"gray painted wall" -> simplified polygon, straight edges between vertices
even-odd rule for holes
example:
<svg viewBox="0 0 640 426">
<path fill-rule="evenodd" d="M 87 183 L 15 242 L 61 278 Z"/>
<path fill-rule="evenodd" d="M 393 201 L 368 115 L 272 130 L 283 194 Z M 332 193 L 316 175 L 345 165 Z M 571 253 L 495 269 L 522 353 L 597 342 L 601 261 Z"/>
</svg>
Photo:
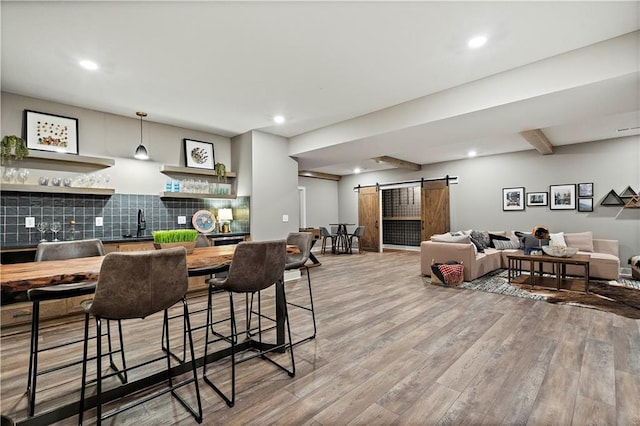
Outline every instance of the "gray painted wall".
<svg viewBox="0 0 640 426">
<path fill-rule="evenodd" d="M 133 153 L 140 140 L 140 121 L 135 115 L 135 106 L 132 106 L 132 117 L 130 118 L 8 93 L 2 91 L 1 108 L 1 135 L 22 135 L 23 113 L 24 109 L 71 117 L 78 119 L 79 147 L 79 154 L 83 155 L 117 159 L 115 165 L 99 172 L 109 174 L 111 178 L 109 186 L 115 188 L 116 192 L 126 194 L 149 194 L 158 195 L 163 189 L 168 177 L 158 171 L 161 164 L 185 166 L 183 139 L 187 138 L 214 143 L 215 160 L 229 166 L 231 162 L 231 139 L 217 135 L 153 122 L 153 114 L 143 121 L 143 140 L 150 153 L 151 161 L 141 161 L 133 158 Z M 87 173 L 95 170 L 52 164 L 56 169 L 42 169 L 42 163 L 29 162 L 28 158 L 16 166 L 31 169 L 29 183 L 35 184 L 40 175 L 59 176 L 63 177 L 75 175 L 79 172 Z"/>
<path fill-rule="evenodd" d="M 285 238 L 288 233 L 297 231 L 299 222 L 298 203 L 298 182 L 297 175 L 298 171 L 297 162 L 288 156 L 288 140 L 285 138 L 257 131 L 251 131 L 252 145 L 252 162 L 251 227 L 252 239 L 259 241 L 264 240 Z M 282 215 L 288 215 L 288 222 L 283 222 Z"/>
<path fill-rule="evenodd" d="M 329 230 L 329 223 L 338 223 L 338 182 L 329 180 L 300 177 L 298 179 L 298 186 L 306 188 L 306 200 L 307 226 L 317 228 L 324 225 Z"/>
<path fill-rule="evenodd" d="M 451 229 L 518 230 L 527 231 L 537 224 L 545 224 L 553 231 L 578 232 L 591 230 L 596 238 L 618 239 L 620 246 L 621 265 L 625 265 L 629 256 L 640 254 L 640 209 L 627 209 L 599 206 L 600 202 L 612 188 L 618 193 L 630 185 L 636 192 L 640 190 L 640 137 L 629 137 L 557 147 L 554 155 L 541 156 L 535 150 L 426 165 L 418 173 L 396 170 L 347 176 L 339 182 L 339 221 L 357 221 L 357 194 L 352 191 L 354 186 L 413 179 L 437 177 L 448 175 L 459 176 L 459 184 L 451 186 Z M 594 211 L 590 213 L 552 210 L 548 207 L 526 207 L 525 211 L 502 212 L 502 188 L 524 186 L 526 192 L 538 192 L 549 191 L 549 185 L 594 182 Z"/>
</svg>

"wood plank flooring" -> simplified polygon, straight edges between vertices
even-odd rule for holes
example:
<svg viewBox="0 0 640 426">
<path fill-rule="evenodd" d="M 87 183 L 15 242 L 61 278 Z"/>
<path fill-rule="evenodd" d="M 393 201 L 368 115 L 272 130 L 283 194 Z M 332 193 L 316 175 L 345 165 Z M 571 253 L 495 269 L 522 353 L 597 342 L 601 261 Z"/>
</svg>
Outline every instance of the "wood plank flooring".
<svg viewBox="0 0 640 426">
<path fill-rule="evenodd" d="M 419 273 L 419 252 L 396 251 L 335 256 L 317 254 L 323 266 L 310 269 L 318 324 L 318 338 L 295 347 L 297 373 L 293 379 L 264 361 L 254 360 L 241 364 L 237 371 L 237 404 L 231 409 L 200 379 L 205 424 L 314 425 L 437 425 L 486 424 L 573 425 L 596 424 L 640 425 L 640 322 L 599 311 L 454 288 L 426 285 Z M 1 412 L 21 422 L 26 416 L 26 383 L 29 337 L 26 332 L 1 339 Z M 166 395 L 115 417 L 106 424 L 131 425 L 188 425 L 196 423 L 178 402 Z M 37 414 L 78 397 L 80 368 L 71 368 L 39 380 Z M 154 316 L 143 321 L 125 323 L 125 344 L 130 362 L 159 350 L 160 316 Z M 82 321 L 76 321 L 43 331 L 43 342 L 82 334 Z M 292 328 L 298 338 L 311 333 L 310 317 L 303 311 L 291 307 Z M 289 301 L 306 301 L 306 278 L 286 284 Z M 73 355 L 82 356 L 80 346 L 41 357 L 41 366 Z M 222 386 L 229 385 L 227 362 L 215 362 L 210 373 Z M 203 352 L 204 329 L 194 333 L 197 356 Z M 216 296 L 216 316 L 226 313 L 226 296 Z M 206 306 L 206 296 L 191 297 L 190 310 Z M 180 390 L 193 402 L 193 385 Z M 85 424 L 95 423 L 93 410 L 85 413 Z M 57 423 L 65 426 L 78 423 L 74 416 Z M 204 314 L 193 315 L 194 326 L 204 322 Z M 174 331 L 173 339 L 177 344 L 182 338 Z M 146 368 L 161 370 L 161 364 Z M 179 331 L 178 320 L 172 327 Z"/>
</svg>

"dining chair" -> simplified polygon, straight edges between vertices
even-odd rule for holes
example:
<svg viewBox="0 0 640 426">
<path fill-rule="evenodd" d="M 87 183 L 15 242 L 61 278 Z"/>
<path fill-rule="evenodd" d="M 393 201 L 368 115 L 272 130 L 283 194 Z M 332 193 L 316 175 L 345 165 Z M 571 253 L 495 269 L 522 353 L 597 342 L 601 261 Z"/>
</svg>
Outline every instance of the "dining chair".
<svg viewBox="0 0 640 426">
<path fill-rule="evenodd" d="M 61 343 L 45 347 L 40 347 L 40 306 L 41 302 L 64 299 L 93 294 L 96 286 L 95 280 L 82 282 L 55 285 L 29 289 L 27 293 L 28 300 L 32 302 L 32 313 L 27 392 L 28 415 L 32 417 L 35 413 L 37 382 L 39 376 L 55 372 L 81 363 L 82 361 L 79 356 L 75 361 L 71 361 L 42 370 L 39 365 L 39 354 L 50 351 L 58 350 L 70 345 L 81 343 L 84 339 L 74 339 Z M 36 249 L 35 262 L 62 260 L 105 255 L 102 242 L 97 239 L 56 242 L 40 242 Z M 109 355 L 110 367 L 116 371 L 120 371 L 113 359 L 113 354 L 119 351 L 124 369 L 125 363 L 120 323 L 118 323 L 120 339 L 119 347 L 117 351 L 112 350 L 111 336 L 109 324 L 107 324 L 107 330 L 109 350 L 105 355 Z M 127 380 L 126 372 L 119 375 L 121 381 L 125 384 Z"/>
<path fill-rule="evenodd" d="M 331 243 L 331 248 L 333 253 L 335 250 L 335 240 L 336 234 L 334 233 L 329 232 L 329 230 L 325 227 L 320 227 L 320 233 L 322 240 L 322 244 L 321 253 L 325 255 L 326 247 L 326 243 L 327 239 L 329 239 Z"/>
<path fill-rule="evenodd" d="M 349 235 L 349 252 L 352 253 L 353 240 L 354 238 L 357 240 L 359 253 L 363 252 L 361 241 L 361 237 L 363 236 L 365 228 L 364 226 L 358 226 L 353 233 Z"/>
<path fill-rule="evenodd" d="M 310 304 L 306 306 L 291 302 L 287 302 L 290 306 L 294 306 L 310 312 L 311 314 L 313 326 L 313 332 L 314 333 L 292 344 L 295 345 L 315 338 L 317 330 L 310 275 L 310 270 L 306 263 L 309 258 L 313 238 L 313 234 L 306 232 L 295 232 L 287 234 L 287 245 L 293 245 L 299 247 L 299 253 L 293 254 L 287 254 L 286 259 L 285 270 L 304 269 L 307 276 L 309 298 Z"/>
<path fill-rule="evenodd" d="M 156 397 L 171 393 L 199 424 L 202 420 L 202 407 L 196 370 L 196 366 L 186 293 L 188 288 L 186 252 L 184 246 L 160 250 L 135 252 L 115 252 L 107 254 L 103 261 L 93 300 L 83 304 L 85 312 L 84 332 L 85 337 L 84 342 L 81 395 L 79 411 L 79 424 L 82 424 L 87 383 L 87 371 L 89 344 L 88 332 L 90 316 L 94 317 L 97 329 L 96 360 L 97 379 L 96 384 L 96 418 L 97 424 L 106 419 Z M 142 319 L 159 312 L 163 312 L 165 324 L 168 320 L 168 308 L 182 301 L 183 311 L 183 318 L 189 341 L 192 377 L 175 383 L 171 373 L 171 361 L 169 351 L 157 358 L 145 360 L 139 364 L 127 368 L 127 372 L 160 361 L 166 361 L 167 386 L 163 389 L 154 389 L 153 393 L 102 415 L 102 381 L 114 374 L 102 375 L 101 352 L 101 328 L 103 319 L 121 320 Z M 178 394 L 176 389 L 194 383 L 197 411 Z M 170 342 L 170 338 L 168 328 L 164 340 L 168 349 Z"/>
<path fill-rule="evenodd" d="M 227 292 L 229 297 L 229 312 L 230 334 L 225 336 L 212 332 L 212 316 L 208 316 L 205 343 L 203 374 L 204 381 L 231 407 L 235 404 L 236 390 L 236 364 L 258 357 L 267 361 L 286 372 L 292 378 L 295 374 L 295 364 L 286 299 L 286 295 L 282 292 L 283 302 L 282 310 L 288 338 L 281 343 L 267 344 L 262 341 L 263 335 L 262 320 L 269 317 L 263 315 L 261 311 L 261 291 L 275 285 L 283 285 L 282 281 L 285 268 L 286 254 L 286 240 L 250 242 L 242 242 L 238 244 L 226 278 L 214 278 L 209 281 L 210 294 L 214 291 L 222 290 Z M 237 360 L 236 353 L 239 349 L 239 337 L 249 333 L 248 327 L 243 332 L 238 331 L 234 301 L 234 294 L 244 294 L 244 296 L 257 294 L 258 306 L 257 314 L 258 318 L 257 336 L 258 340 L 255 345 L 249 345 L 249 349 L 256 352 Z M 209 345 L 221 341 L 230 343 L 231 367 L 231 393 L 224 393 L 220 387 L 214 384 L 207 374 L 207 357 Z M 290 370 L 266 355 L 274 351 L 285 351 L 290 350 Z M 209 299 L 209 307 L 211 310 L 211 299 Z"/>
</svg>

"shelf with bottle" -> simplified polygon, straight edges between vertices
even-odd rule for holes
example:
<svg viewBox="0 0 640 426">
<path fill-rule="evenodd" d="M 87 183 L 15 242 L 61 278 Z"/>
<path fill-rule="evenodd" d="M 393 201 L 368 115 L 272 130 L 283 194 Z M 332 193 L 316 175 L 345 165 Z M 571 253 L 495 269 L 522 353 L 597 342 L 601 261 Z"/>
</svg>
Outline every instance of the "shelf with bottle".
<svg viewBox="0 0 640 426">
<path fill-rule="evenodd" d="M 219 178 L 216 170 L 191 168 L 175 166 L 161 165 L 159 170 L 173 179 L 168 179 L 165 185 L 165 191 L 160 193 L 160 198 L 189 198 L 193 199 L 204 198 L 231 199 L 236 199 L 235 189 L 234 191 L 236 173 L 232 172 L 226 172 L 226 178 Z"/>
</svg>

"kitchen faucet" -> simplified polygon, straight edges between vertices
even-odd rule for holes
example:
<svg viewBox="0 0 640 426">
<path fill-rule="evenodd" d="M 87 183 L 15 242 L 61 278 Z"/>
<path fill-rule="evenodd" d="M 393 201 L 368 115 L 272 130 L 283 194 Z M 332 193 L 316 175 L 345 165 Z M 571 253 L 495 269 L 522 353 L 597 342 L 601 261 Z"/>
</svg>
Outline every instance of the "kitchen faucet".
<svg viewBox="0 0 640 426">
<path fill-rule="evenodd" d="M 137 231 L 136 235 L 137 237 L 141 237 L 143 233 L 143 232 L 146 228 L 146 222 L 145 217 L 143 212 L 140 208 L 138 211 L 137 220 Z"/>
</svg>

